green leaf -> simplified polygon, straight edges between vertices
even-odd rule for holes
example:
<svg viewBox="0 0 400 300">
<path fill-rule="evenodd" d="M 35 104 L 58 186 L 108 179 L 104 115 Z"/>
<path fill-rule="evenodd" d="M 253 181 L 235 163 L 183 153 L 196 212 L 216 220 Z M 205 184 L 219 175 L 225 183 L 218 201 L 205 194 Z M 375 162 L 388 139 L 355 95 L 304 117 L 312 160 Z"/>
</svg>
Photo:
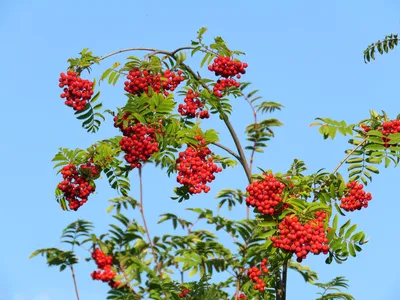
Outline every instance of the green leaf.
<svg viewBox="0 0 400 300">
<path fill-rule="evenodd" d="M 351 226 L 347 231 L 345 235 L 345 237 L 347 240 L 356 229 L 357 228 L 357 224 L 355 224 Z"/>
<path fill-rule="evenodd" d="M 365 166 L 366 169 L 376 174 L 379 174 L 379 170 L 375 167 L 370 165 Z"/>
<path fill-rule="evenodd" d="M 333 231 L 337 232 L 336 231 L 338 227 L 338 215 L 335 215 L 334 220 L 333 218 L 333 223 L 332 227 Z"/>
</svg>

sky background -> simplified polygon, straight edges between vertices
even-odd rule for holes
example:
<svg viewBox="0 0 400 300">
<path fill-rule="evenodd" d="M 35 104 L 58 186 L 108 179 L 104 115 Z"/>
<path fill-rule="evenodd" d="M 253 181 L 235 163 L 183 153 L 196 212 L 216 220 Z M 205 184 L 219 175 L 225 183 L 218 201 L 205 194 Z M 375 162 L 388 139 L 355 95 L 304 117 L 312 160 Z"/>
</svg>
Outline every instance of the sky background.
<svg viewBox="0 0 400 300">
<path fill-rule="evenodd" d="M 276 136 L 265 153 L 257 156 L 255 166 L 285 172 L 294 158 L 305 160 L 311 173 L 323 167 L 332 170 L 343 157 L 348 146 L 345 137 L 324 141 L 316 129 L 308 126 L 317 117 L 328 117 L 354 123 L 369 116 L 369 109 L 384 110 L 393 118 L 400 112 L 400 101 L 397 93 L 399 52 L 395 51 L 366 66 L 363 61 L 363 50 L 371 43 L 399 30 L 399 1 L 372 1 L 368 0 L 338 1 L 165 1 L 21 1 L 0 0 L 0 60 L 2 70 L 0 74 L 1 131 L 0 148 L 0 186 L 2 190 L 0 216 L 0 300 L 66 300 L 75 299 L 70 273 L 48 268 L 43 257 L 28 260 L 30 253 L 39 248 L 60 247 L 59 238 L 63 227 L 79 218 L 94 221 L 97 233 L 103 233 L 112 219 L 104 214 L 110 198 L 116 196 L 104 180 L 98 184 L 97 193 L 77 212 L 63 212 L 54 199 L 54 189 L 60 178 L 53 169 L 51 159 L 60 147 L 85 148 L 95 141 L 118 134 L 109 121 L 105 122 L 97 135 L 88 135 L 59 97 L 58 77 L 67 67 L 67 59 L 78 55 L 82 48 L 88 47 L 98 56 L 126 47 L 152 47 L 169 50 L 190 44 L 200 26 L 208 27 L 206 41 L 211 42 L 213 37 L 222 36 L 231 48 L 247 52 L 242 59 L 250 64 L 243 80 L 252 82 L 264 99 L 282 103 L 286 109 L 273 114 L 286 125 L 276 130 Z M 398 287 L 400 283 L 400 263 L 397 256 L 400 245 L 397 222 L 400 209 L 398 186 L 398 169 L 382 169 L 382 176 L 376 176 L 368 189 L 374 196 L 369 208 L 349 215 L 371 239 L 356 259 L 351 258 L 343 265 L 325 265 L 323 256 L 309 256 L 304 262 L 318 272 L 323 283 L 340 274 L 350 280 L 350 292 L 358 299 L 398 299 Z M 169 227 L 155 225 L 160 214 L 169 211 L 193 220 L 194 216 L 184 211 L 188 207 L 215 207 L 217 203 L 213 196 L 222 188 L 246 188 L 246 179 L 240 168 L 225 171 L 217 176 L 210 193 L 181 204 L 171 201 L 174 178 L 168 180 L 162 172 L 147 166 L 144 170 L 145 208 L 152 235 L 168 232 Z M 105 299 L 107 285 L 90 280 L 90 273 L 96 268 L 93 262 L 79 265 L 76 271 L 82 300 Z M 300 275 L 289 272 L 288 299 L 315 299 L 316 288 L 304 283 Z M 240 99 L 236 99 L 231 119 L 243 140 L 244 127 L 251 121 L 251 111 Z M 104 107 L 113 109 L 125 100 L 119 84 L 114 88 L 103 84 L 101 88 Z M 211 118 L 206 126 L 216 128 L 221 134 L 221 141 L 232 146 L 227 132 L 216 118 Z M 94 69 L 89 77 L 98 76 L 116 60 L 123 61 L 123 55 L 110 59 Z M 132 196 L 137 196 L 137 174 L 132 177 Z M 230 215 L 239 218 L 244 216 L 245 206 Z"/>
</svg>

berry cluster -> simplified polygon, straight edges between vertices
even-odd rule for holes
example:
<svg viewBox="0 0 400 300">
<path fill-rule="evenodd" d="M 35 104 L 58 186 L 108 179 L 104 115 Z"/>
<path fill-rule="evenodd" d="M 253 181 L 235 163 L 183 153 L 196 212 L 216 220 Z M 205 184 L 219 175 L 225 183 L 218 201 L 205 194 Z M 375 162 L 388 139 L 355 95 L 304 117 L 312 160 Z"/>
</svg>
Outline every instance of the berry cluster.
<svg viewBox="0 0 400 300">
<path fill-rule="evenodd" d="M 259 212 L 268 215 L 273 215 L 277 212 L 275 208 L 282 202 L 282 195 L 285 185 L 276 179 L 273 174 L 267 174 L 263 180 L 259 180 L 255 181 L 249 185 L 246 189 L 249 195 L 246 199 L 247 206 L 256 207 Z"/>
<path fill-rule="evenodd" d="M 240 78 L 241 74 L 245 74 L 246 72 L 245 68 L 248 68 L 248 64 L 247 63 L 243 63 L 239 61 L 235 61 L 228 56 L 224 57 L 225 56 L 220 56 L 216 58 L 215 57 L 213 64 L 207 67 L 210 71 L 214 71 L 216 76 L 220 76 L 225 78 L 237 76 L 235 77 Z"/>
<path fill-rule="evenodd" d="M 391 120 L 393 121 L 389 121 L 382 123 L 382 134 L 386 135 L 395 134 L 400 132 L 400 120 Z M 389 143 L 391 139 L 386 137 L 382 137 L 382 140 L 384 141 L 384 145 L 387 149 L 388 148 L 393 145 L 390 145 Z"/>
<path fill-rule="evenodd" d="M 400 120 L 390 120 L 392 121 L 388 121 L 384 122 L 375 129 L 381 131 L 383 135 L 387 136 L 393 134 L 399 133 L 400 131 Z M 389 144 L 389 143 L 391 139 L 387 137 L 381 137 L 384 143 L 384 146 L 387 148 L 394 145 Z M 366 124 L 361 124 L 361 128 L 366 132 L 370 131 L 371 130 L 370 126 L 364 125 Z"/>
<path fill-rule="evenodd" d="M 179 298 L 185 298 L 190 292 L 190 290 L 188 289 L 181 289 L 181 293 L 179 294 L 178 295 Z"/>
<path fill-rule="evenodd" d="M 73 107 L 74 110 L 78 111 L 82 111 L 86 106 L 88 102 L 91 98 L 94 92 L 93 89 L 93 82 L 86 80 L 82 79 L 77 76 L 76 72 L 68 71 L 67 74 L 63 73 L 60 74 L 59 85 L 60 88 L 64 88 L 63 93 L 59 96 L 62 98 L 66 98 L 65 104 L 68 106 Z"/>
<path fill-rule="evenodd" d="M 265 284 L 260 276 L 264 273 L 268 273 L 268 269 L 266 265 L 267 265 L 268 260 L 265 258 L 264 258 L 261 263 L 260 270 L 258 267 L 254 266 L 248 269 L 248 276 L 252 282 L 256 283 L 254 286 L 254 290 L 264 291 L 266 285 Z"/>
<path fill-rule="evenodd" d="M 199 98 L 198 99 L 199 95 L 198 93 L 194 93 L 193 90 L 189 89 L 184 100 L 185 104 L 179 104 L 178 111 L 182 116 L 186 116 L 190 118 L 193 118 L 198 116 L 200 119 L 209 118 L 210 116 L 208 111 L 207 110 L 203 110 L 204 105 L 203 104 Z M 196 111 L 199 109 L 201 111 Z"/>
<path fill-rule="evenodd" d="M 232 60 L 229 56 L 226 57 L 222 56 L 218 56 L 214 61 L 212 65 L 208 66 L 208 70 L 215 72 L 215 75 L 222 77 L 226 79 L 219 79 L 214 86 L 213 91 L 215 96 L 219 97 L 219 98 L 223 97 L 224 92 L 227 88 L 232 87 L 240 88 L 240 83 L 231 77 L 237 76 L 235 77 L 239 78 L 242 76 L 239 74 L 246 74 L 245 68 L 247 68 L 249 64 L 236 61 Z"/>
<path fill-rule="evenodd" d="M 223 93 L 226 89 L 230 87 L 234 87 L 239 88 L 241 84 L 233 79 L 218 79 L 216 83 L 213 88 L 214 95 L 220 98 L 223 97 Z"/>
<path fill-rule="evenodd" d="M 210 155 L 211 151 L 206 145 L 206 143 L 201 136 L 196 136 L 195 139 L 199 141 L 198 147 L 188 146 L 184 152 L 179 152 L 179 158 L 176 160 L 178 173 L 177 180 L 179 183 L 189 187 L 189 194 L 200 194 L 203 190 L 206 194 L 210 189 L 206 184 L 212 182 L 215 178 L 214 174 L 222 171 L 223 170 L 213 163 L 213 159 Z"/>
<path fill-rule="evenodd" d="M 366 132 L 369 132 L 371 130 L 370 126 L 364 125 L 366 124 L 361 124 L 361 128 Z"/>
<path fill-rule="evenodd" d="M 324 229 L 325 221 L 327 216 L 325 212 L 321 211 L 317 211 L 315 215 L 315 219 L 309 221 L 303 225 L 299 220 L 297 216 L 287 215 L 279 226 L 279 236 L 272 236 L 271 239 L 273 246 L 296 254 L 298 263 L 307 257 L 307 254 L 310 252 L 316 255 L 321 253 L 327 254 L 329 250 L 328 244 L 328 240 L 326 236 L 326 230 Z"/>
<path fill-rule="evenodd" d="M 366 208 L 368 207 L 368 203 L 372 198 L 371 194 L 370 193 L 366 193 L 363 189 L 364 186 L 354 181 L 347 183 L 347 188 L 348 188 L 347 192 L 343 198 L 341 199 L 341 203 L 340 207 L 347 211 L 352 211 L 359 210 L 363 207 Z"/>
<path fill-rule="evenodd" d="M 95 248 L 92 254 L 92 257 L 96 263 L 99 270 L 95 271 L 91 273 L 91 276 L 93 280 L 100 280 L 104 282 L 108 282 L 110 286 L 111 287 L 115 289 L 119 287 L 122 283 L 123 282 L 114 282 L 114 278 L 117 274 L 112 269 L 112 264 L 113 258 L 114 257 L 105 255 L 105 253 L 98 248 Z"/>
<path fill-rule="evenodd" d="M 244 295 L 246 294 L 239 294 L 239 297 L 237 298 L 242 299 L 246 299 L 248 298 Z"/>
<path fill-rule="evenodd" d="M 127 77 L 128 80 L 124 83 L 125 85 L 124 90 L 131 94 L 140 96 L 142 93 L 148 94 L 149 90 L 148 88 L 151 87 L 155 93 L 159 93 L 163 92 L 165 96 L 168 95 L 168 91 L 174 91 L 179 84 L 186 79 L 182 75 L 182 71 L 178 69 L 177 73 L 170 70 L 165 70 L 164 74 L 158 73 L 144 69 L 143 71 L 138 68 L 135 69 L 130 71 Z"/>
<path fill-rule="evenodd" d="M 154 153 L 159 151 L 158 144 L 156 137 L 156 132 L 161 132 L 160 126 L 161 128 L 162 124 L 160 123 L 155 126 L 146 125 L 142 124 L 138 121 L 129 126 L 124 127 L 123 120 L 128 118 L 128 115 L 125 115 L 122 120 L 118 120 L 118 116 L 114 118 L 114 126 L 119 127 L 122 132 L 124 136 L 120 141 L 120 145 L 122 150 L 126 153 L 124 157 L 126 161 L 130 164 L 132 168 L 141 168 L 141 162 L 146 162 L 150 157 Z"/>
<path fill-rule="evenodd" d="M 89 183 L 91 180 L 99 176 L 100 170 L 91 160 L 89 162 L 80 166 L 79 171 L 74 164 L 69 164 L 63 167 L 61 171 L 64 180 L 59 183 L 58 187 L 63 193 L 65 198 L 69 203 L 69 208 L 75 211 L 85 203 L 87 202 L 89 195 L 95 191 L 95 187 Z"/>
<path fill-rule="evenodd" d="M 383 126 L 382 132 L 384 135 L 388 135 L 398 133 L 400 132 L 400 120 L 392 120 L 390 121 L 389 121 L 382 123 L 382 128 Z"/>
</svg>

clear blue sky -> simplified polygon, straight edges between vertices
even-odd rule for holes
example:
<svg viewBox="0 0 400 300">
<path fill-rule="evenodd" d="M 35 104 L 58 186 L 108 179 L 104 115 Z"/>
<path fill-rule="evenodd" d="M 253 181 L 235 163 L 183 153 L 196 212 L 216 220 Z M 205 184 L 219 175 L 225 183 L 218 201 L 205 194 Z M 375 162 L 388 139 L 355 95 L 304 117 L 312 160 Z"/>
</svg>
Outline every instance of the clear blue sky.
<svg viewBox="0 0 400 300">
<path fill-rule="evenodd" d="M 308 127 L 315 117 L 327 117 L 355 122 L 368 116 L 369 109 L 384 110 L 393 117 L 400 112 L 400 102 L 397 91 L 399 78 L 398 71 L 400 55 L 398 51 L 382 57 L 369 66 L 363 63 L 363 51 L 367 45 L 392 32 L 398 33 L 400 5 L 397 1 L 372 1 L 368 0 L 340 1 L 199 1 L 52 1 L 2 0 L 0 4 L 1 68 L 0 93 L 1 109 L 0 186 L 2 190 L 0 217 L 1 234 L 0 263 L 0 300 L 66 300 L 75 299 L 70 273 L 48 268 L 42 258 L 28 260 L 30 253 L 37 248 L 59 246 L 59 236 L 65 226 L 80 217 L 94 222 L 98 231 L 103 233 L 111 219 L 104 216 L 108 198 L 116 196 L 104 182 L 99 184 L 98 193 L 78 212 L 62 212 L 54 198 L 54 189 L 59 179 L 52 167 L 51 159 L 59 147 L 86 147 L 96 140 L 117 134 L 110 122 L 106 122 L 98 135 L 88 135 L 59 97 L 58 76 L 67 66 L 66 59 L 75 56 L 83 47 L 88 47 L 100 56 L 117 49 L 138 46 L 155 47 L 171 50 L 189 43 L 201 26 L 209 27 L 208 37 L 222 35 L 232 48 L 246 51 L 249 67 L 245 79 L 258 88 L 266 99 L 283 103 L 286 108 L 275 115 L 286 125 L 276 131 L 277 135 L 266 152 L 257 157 L 256 166 L 285 172 L 293 158 L 305 159 L 311 172 L 325 166 L 330 171 L 342 159 L 347 145 L 346 140 L 324 141 L 315 128 Z M 400 264 L 397 255 L 400 244 L 396 222 L 400 208 L 399 195 L 397 191 L 399 170 L 388 168 L 367 188 L 374 196 L 368 209 L 351 215 L 371 239 L 356 259 L 350 259 L 343 265 L 325 266 L 323 256 L 309 257 L 305 262 L 318 272 L 323 282 L 341 274 L 350 280 L 350 292 L 358 299 L 398 299 L 398 287 L 400 283 Z M 183 213 L 185 207 L 214 206 L 213 194 L 225 187 L 245 187 L 245 178 L 239 168 L 219 174 L 208 197 L 198 197 L 180 206 L 169 199 L 175 179 L 160 181 L 162 173 L 147 167 L 145 173 L 146 210 L 153 234 L 162 232 L 155 224 L 159 214 L 167 211 Z M 82 300 L 105 299 L 106 285 L 92 281 L 89 275 L 94 269 L 93 263 L 84 263 L 76 269 Z M 298 274 L 289 273 L 288 299 L 314 299 L 316 289 L 304 283 Z M 251 120 L 248 108 L 239 100 L 235 100 L 232 120 L 240 133 Z M 104 85 L 102 89 L 104 106 L 111 108 L 125 100 L 119 90 Z M 214 118 L 211 124 L 221 132 L 224 141 L 228 141 L 226 132 Z M 132 175 L 133 196 L 137 194 L 137 177 Z M 114 61 L 110 61 L 93 72 L 97 75 Z M 234 217 L 243 216 L 237 210 Z"/>
</svg>

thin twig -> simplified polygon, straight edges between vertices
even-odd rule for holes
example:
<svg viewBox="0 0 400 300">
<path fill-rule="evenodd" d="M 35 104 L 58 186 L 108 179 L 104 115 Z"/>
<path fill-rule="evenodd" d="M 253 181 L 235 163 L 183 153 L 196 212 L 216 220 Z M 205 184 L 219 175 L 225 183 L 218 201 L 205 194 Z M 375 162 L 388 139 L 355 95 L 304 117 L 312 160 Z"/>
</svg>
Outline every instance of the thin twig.
<svg viewBox="0 0 400 300">
<path fill-rule="evenodd" d="M 188 232 L 188 234 L 190 234 L 192 230 L 192 229 L 195 225 L 195 224 L 199 222 L 202 218 L 199 217 L 196 221 L 191 224 L 192 225 L 187 228 Z"/>
<path fill-rule="evenodd" d="M 258 126 L 257 119 L 257 110 L 256 110 L 251 102 L 246 95 L 242 94 L 244 98 L 248 103 L 250 106 L 252 110 L 254 119 L 254 129 L 256 130 Z M 258 141 L 259 140 L 255 140 L 253 144 L 253 149 L 251 153 L 249 164 L 249 167 L 251 173 L 252 171 L 253 164 L 255 153 L 256 145 Z M 250 207 L 248 206 L 246 206 L 246 218 L 249 219 L 250 215 Z"/>
<path fill-rule="evenodd" d="M 145 216 L 144 212 L 143 199 L 143 195 L 142 176 L 142 168 L 139 168 L 139 177 L 140 203 L 140 211 L 142 218 L 145 231 L 148 238 L 150 247 L 151 247 L 152 253 L 160 276 L 161 278 L 163 274 L 162 270 L 162 266 L 158 260 L 154 245 L 150 235 Z"/>
<path fill-rule="evenodd" d="M 76 295 L 77 300 L 80 300 L 77 284 L 77 283 L 74 270 L 73 265 L 70 265 L 70 269 L 71 271 L 74 284 L 74 287 Z"/>
<path fill-rule="evenodd" d="M 241 159 L 239 155 L 230 149 L 223 145 L 215 142 L 212 142 L 214 143 L 210 143 L 224 150 L 233 156 L 240 162 Z"/>
<path fill-rule="evenodd" d="M 134 295 L 138 295 L 137 294 L 132 286 L 130 285 L 128 277 L 125 273 L 125 270 L 123 266 L 119 263 L 118 264 L 118 265 L 120 269 L 121 270 L 124 277 L 127 283 L 128 288 L 129 288 Z"/>
<path fill-rule="evenodd" d="M 364 139 L 354 148 L 347 154 L 345 158 L 341 161 L 340 162 L 336 167 L 331 173 L 332 174 L 336 173 L 338 170 L 345 162 L 359 147 L 364 145 L 367 141 L 367 138 L 369 137 L 364 137 Z"/>
<path fill-rule="evenodd" d="M 183 50 L 192 50 L 196 48 L 192 46 L 184 46 L 186 47 L 181 47 L 176 49 L 172 51 L 167 51 L 154 48 L 141 47 L 131 48 L 120 49 L 120 50 L 112 52 L 99 58 L 98 62 L 108 58 L 115 55 L 126 52 L 139 51 L 150 51 L 152 52 L 146 55 L 147 58 L 157 54 L 162 54 L 167 55 L 172 57 L 177 53 Z M 204 49 L 199 49 L 199 51 L 209 53 L 216 54 L 216 53 L 210 50 Z"/>
<path fill-rule="evenodd" d="M 362 141 L 347 154 L 344 159 L 339 162 L 339 163 L 335 168 L 330 174 L 335 174 L 340 168 L 347 160 L 356 150 L 367 142 L 367 140 L 368 136 L 365 136 Z M 318 188 L 314 188 L 314 191 L 321 190 L 326 184 L 326 182 L 323 182 Z M 313 201 L 311 202 L 315 202 L 317 200 L 317 196 L 315 194 Z"/>
</svg>

